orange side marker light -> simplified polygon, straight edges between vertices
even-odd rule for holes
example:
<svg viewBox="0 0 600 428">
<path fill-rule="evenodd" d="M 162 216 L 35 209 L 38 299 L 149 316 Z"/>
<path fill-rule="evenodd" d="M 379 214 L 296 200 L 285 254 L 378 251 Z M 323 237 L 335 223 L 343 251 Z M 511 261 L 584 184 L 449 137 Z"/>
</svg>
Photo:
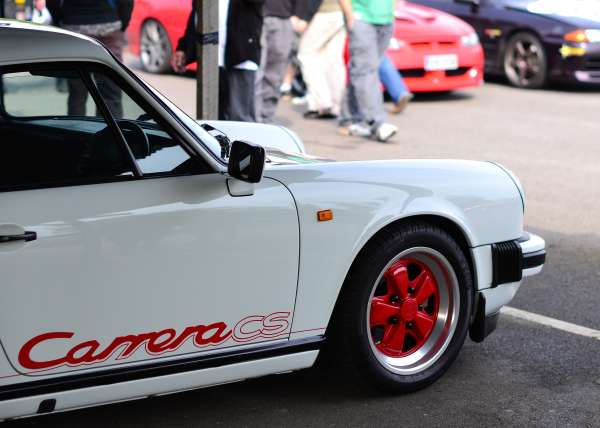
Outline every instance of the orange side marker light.
<svg viewBox="0 0 600 428">
<path fill-rule="evenodd" d="M 317 212 L 317 218 L 319 222 L 322 222 L 329 221 L 333 220 L 333 211 L 329 209 L 327 210 L 322 210 Z"/>
</svg>

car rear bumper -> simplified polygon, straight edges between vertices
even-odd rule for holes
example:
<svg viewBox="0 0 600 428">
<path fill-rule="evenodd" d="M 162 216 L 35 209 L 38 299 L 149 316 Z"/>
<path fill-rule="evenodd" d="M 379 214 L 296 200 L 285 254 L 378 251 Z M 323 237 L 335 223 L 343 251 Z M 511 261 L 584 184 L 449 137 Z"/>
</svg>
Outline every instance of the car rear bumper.
<svg viewBox="0 0 600 428">
<path fill-rule="evenodd" d="M 476 296 L 476 310 L 475 317 L 470 329 L 470 338 L 476 342 L 481 342 L 495 330 L 501 308 L 511 302 L 519 289 L 523 278 L 535 275 L 542 271 L 546 258 L 546 245 L 544 239 L 534 234 L 526 233 L 518 240 L 492 245 L 492 268 L 493 274 L 492 287 L 478 292 Z"/>
</svg>

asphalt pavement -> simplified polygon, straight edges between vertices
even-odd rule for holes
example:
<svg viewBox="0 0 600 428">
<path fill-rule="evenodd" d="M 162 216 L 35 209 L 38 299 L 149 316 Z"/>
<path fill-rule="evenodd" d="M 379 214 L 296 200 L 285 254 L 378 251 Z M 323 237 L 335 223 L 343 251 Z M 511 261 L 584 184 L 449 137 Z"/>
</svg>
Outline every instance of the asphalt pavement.
<svg viewBox="0 0 600 428">
<path fill-rule="evenodd" d="M 381 396 L 324 369 L 312 369 L 292 374 L 275 376 L 203 390 L 15 422 L 6 426 L 133 427 L 269 426 L 314 427 L 481 426 L 600 427 L 600 341 L 502 315 L 498 330 L 482 344 L 467 342 L 457 362 L 436 385 L 415 394 L 392 397 Z M 440 95 L 419 96 L 402 115 L 389 117 L 401 130 L 392 142 L 385 144 L 337 135 L 335 121 L 306 121 L 301 116 L 302 109 L 283 100 L 277 120 L 300 134 L 311 154 L 342 160 L 406 158 L 457 158 L 490 160 L 502 163 L 520 177 L 527 191 L 526 227 L 547 239 L 548 259 L 544 273 L 525 282 L 511 307 L 600 330 L 600 103 L 600 90 L 557 88 L 535 91 L 518 90 L 495 81 L 479 89 Z M 190 114 L 194 114 L 194 80 L 186 76 L 142 76 Z"/>
</svg>

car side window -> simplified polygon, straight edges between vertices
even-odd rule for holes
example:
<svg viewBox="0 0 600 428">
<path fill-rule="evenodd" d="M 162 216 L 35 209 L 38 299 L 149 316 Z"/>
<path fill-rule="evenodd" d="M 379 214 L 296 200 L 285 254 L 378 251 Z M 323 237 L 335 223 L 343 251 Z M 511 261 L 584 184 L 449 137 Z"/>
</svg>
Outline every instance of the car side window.
<svg viewBox="0 0 600 428">
<path fill-rule="evenodd" d="M 145 176 L 157 175 L 161 176 L 205 173 L 207 168 L 197 157 L 192 157 L 158 119 L 156 114 L 133 99 L 113 78 L 106 74 L 94 71 L 91 75 L 94 82 L 105 103 L 116 121 L 136 161 L 141 172 Z"/>
<path fill-rule="evenodd" d="M 126 147 L 109 126 L 103 116 L 98 113 L 98 109 L 80 73 L 76 70 L 64 70 L 32 68 L 26 71 L 0 73 L 0 190 L 82 184 L 88 182 L 128 179 L 134 177 L 133 164 L 127 153 Z"/>
</svg>

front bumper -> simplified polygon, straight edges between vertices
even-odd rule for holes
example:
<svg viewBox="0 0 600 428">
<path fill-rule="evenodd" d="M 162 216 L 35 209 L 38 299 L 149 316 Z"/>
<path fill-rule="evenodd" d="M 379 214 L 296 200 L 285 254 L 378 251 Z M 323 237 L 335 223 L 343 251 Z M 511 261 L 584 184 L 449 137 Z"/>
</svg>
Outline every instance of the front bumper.
<svg viewBox="0 0 600 428">
<path fill-rule="evenodd" d="M 418 40 L 408 40 L 405 47 L 397 49 L 388 49 L 388 55 L 397 70 L 401 73 L 406 84 L 411 92 L 441 92 L 481 86 L 483 82 L 484 53 L 480 45 L 469 47 L 460 46 L 459 40 L 447 47 L 434 39 L 425 42 Z M 458 56 L 458 68 L 454 70 L 443 70 L 429 71 L 424 68 L 425 56 L 438 55 L 447 55 L 454 54 Z"/>
<path fill-rule="evenodd" d="M 566 43 L 559 47 L 559 55 L 551 66 L 550 73 L 551 79 L 569 83 L 578 83 L 595 85 L 600 84 L 600 43 L 580 44 L 572 44 Z"/>
<path fill-rule="evenodd" d="M 512 301 L 520 286 L 522 279 L 538 274 L 542 271 L 546 258 L 546 247 L 544 239 L 534 234 L 526 233 L 518 240 L 495 244 L 492 247 L 492 270 L 493 274 L 492 287 L 477 293 L 476 298 L 476 310 L 474 319 L 470 329 L 470 336 L 473 341 L 480 342 L 495 330 L 501 308 Z"/>
<path fill-rule="evenodd" d="M 426 71 L 422 69 L 400 70 L 400 73 L 404 76 L 404 80 L 411 92 L 415 93 L 428 92 L 442 92 L 460 89 L 477 87 L 483 85 L 483 71 L 482 67 L 474 66 L 465 66 L 456 70 L 444 71 Z"/>
</svg>

